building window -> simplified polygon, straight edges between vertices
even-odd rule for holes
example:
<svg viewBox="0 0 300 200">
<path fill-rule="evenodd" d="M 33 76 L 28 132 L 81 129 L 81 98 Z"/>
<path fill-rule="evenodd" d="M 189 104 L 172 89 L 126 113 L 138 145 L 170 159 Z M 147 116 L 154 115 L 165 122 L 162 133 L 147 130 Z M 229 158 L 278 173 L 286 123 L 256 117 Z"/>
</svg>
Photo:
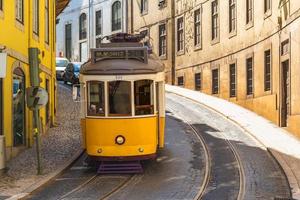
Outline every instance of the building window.
<svg viewBox="0 0 300 200">
<path fill-rule="evenodd" d="M 236 4 L 235 0 L 229 0 L 229 31 L 230 33 L 235 31 L 236 29 Z"/>
<path fill-rule="evenodd" d="M 65 27 L 65 51 L 66 59 L 67 57 L 70 61 L 72 54 L 72 24 L 66 24 Z"/>
<path fill-rule="evenodd" d="M 251 21 L 252 23 L 253 17 L 253 0 L 246 0 L 246 24 L 250 23 Z"/>
<path fill-rule="evenodd" d="M 268 50 L 264 52 L 264 74 L 265 72 L 264 77 L 264 90 L 266 91 L 270 91 L 271 89 L 271 50 Z"/>
<path fill-rule="evenodd" d="M 48 45 L 49 43 L 49 0 L 45 0 L 45 41 Z"/>
<path fill-rule="evenodd" d="M 212 15 L 212 40 L 214 40 L 218 38 L 219 27 L 219 23 L 218 18 L 219 18 L 218 9 L 218 0 L 214 0 L 214 2 L 213 0 L 211 5 Z"/>
<path fill-rule="evenodd" d="M 219 92 L 219 69 L 213 69 L 212 72 L 212 94 L 218 94 Z"/>
<path fill-rule="evenodd" d="M 37 35 L 39 35 L 39 0 L 34 0 L 33 3 L 33 8 L 34 6 L 33 13 L 33 32 Z"/>
<path fill-rule="evenodd" d="M 177 79 L 178 86 L 184 86 L 184 77 L 183 76 L 179 76 Z"/>
<path fill-rule="evenodd" d="M 140 4 L 140 13 L 143 14 L 147 13 L 148 11 L 148 0 L 139 0 L 141 1 Z"/>
<path fill-rule="evenodd" d="M 264 0 L 264 13 L 267 13 L 270 9 L 271 11 L 271 0 Z"/>
<path fill-rule="evenodd" d="M 286 40 L 282 42 L 281 45 L 281 54 L 282 56 L 288 54 L 289 52 L 289 40 Z"/>
<path fill-rule="evenodd" d="M 79 18 L 79 39 L 82 40 L 87 38 L 87 15 L 84 13 L 82 13 Z"/>
<path fill-rule="evenodd" d="M 196 73 L 195 76 L 195 90 L 200 91 L 201 91 L 202 87 L 201 82 L 201 73 Z"/>
<path fill-rule="evenodd" d="M 24 3 L 23 1 L 25 0 L 16 0 L 16 10 L 15 14 L 16 12 L 15 16 L 17 21 L 23 24 L 24 22 Z"/>
<path fill-rule="evenodd" d="M 116 31 L 121 29 L 121 13 L 122 15 L 121 8 L 121 2 L 119 1 L 115 1 L 117 2 L 113 3 L 112 8 L 112 31 Z"/>
<path fill-rule="evenodd" d="M 167 51 L 167 39 L 166 26 L 165 24 L 161 24 L 160 26 L 159 24 L 159 56 L 165 56 Z"/>
<path fill-rule="evenodd" d="M 103 11 L 99 10 L 98 11 L 97 10 L 95 14 L 96 18 L 96 36 L 98 36 L 102 34 L 102 12 Z"/>
<path fill-rule="evenodd" d="M 248 58 L 246 61 L 246 71 L 247 87 L 247 95 L 252 95 L 253 93 L 253 58 Z"/>
<path fill-rule="evenodd" d="M 234 64 L 230 64 L 230 97 L 236 97 L 236 65 Z"/>
<path fill-rule="evenodd" d="M 200 46 L 201 44 L 201 13 L 200 9 L 197 9 L 194 13 L 194 45 L 196 46 Z"/>
<path fill-rule="evenodd" d="M 183 21 L 183 17 L 181 17 L 177 19 L 177 51 L 183 51 L 184 47 L 184 36 L 183 32 L 184 34 Z"/>
</svg>

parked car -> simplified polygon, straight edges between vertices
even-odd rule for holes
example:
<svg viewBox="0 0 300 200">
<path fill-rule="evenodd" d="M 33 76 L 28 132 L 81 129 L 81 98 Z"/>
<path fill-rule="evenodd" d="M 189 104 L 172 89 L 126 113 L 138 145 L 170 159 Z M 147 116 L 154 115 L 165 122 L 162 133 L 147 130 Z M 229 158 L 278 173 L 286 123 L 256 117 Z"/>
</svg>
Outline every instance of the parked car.
<svg viewBox="0 0 300 200">
<path fill-rule="evenodd" d="M 63 76 L 65 69 L 69 63 L 68 59 L 67 58 L 63 58 L 57 57 L 56 60 L 56 79 L 59 80 L 63 80 Z"/>
<path fill-rule="evenodd" d="M 75 84 L 79 83 L 79 78 L 80 68 L 82 64 L 83 63 L 77 62 L 70 62 L 65 69 L 63 76 L 64 83 L 71 82 L 69 83 Z"/>
</svg>

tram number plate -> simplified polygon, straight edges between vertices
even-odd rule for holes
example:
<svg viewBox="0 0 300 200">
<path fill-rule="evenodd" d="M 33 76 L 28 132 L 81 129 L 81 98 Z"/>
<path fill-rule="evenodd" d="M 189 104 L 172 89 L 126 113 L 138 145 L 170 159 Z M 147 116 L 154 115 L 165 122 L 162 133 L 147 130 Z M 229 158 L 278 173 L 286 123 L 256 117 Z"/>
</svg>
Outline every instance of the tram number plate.
<svg viewBox="0 0 300 200">
<path fill-rule="evenodd" d="M 123 80 L 123 77 L 119 75 L 118 75 L 114 77 L 116 78 L 114 79 L 119 80 Z"/>
</svg>

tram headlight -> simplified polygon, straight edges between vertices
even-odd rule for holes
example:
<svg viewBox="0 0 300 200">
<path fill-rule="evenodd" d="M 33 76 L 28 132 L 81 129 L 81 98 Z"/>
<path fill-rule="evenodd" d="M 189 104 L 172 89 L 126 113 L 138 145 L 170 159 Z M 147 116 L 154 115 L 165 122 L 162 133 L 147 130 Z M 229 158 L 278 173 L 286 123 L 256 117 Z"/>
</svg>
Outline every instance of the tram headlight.
<svg viewBox="0 0 300 200">
<path fill-rule="evenodd" d="M 121 135 L 117 136 L 115 139 L 115 143 L 119 145 L 123 145 L 125 142 L 125 137 Z"/>
</svg>

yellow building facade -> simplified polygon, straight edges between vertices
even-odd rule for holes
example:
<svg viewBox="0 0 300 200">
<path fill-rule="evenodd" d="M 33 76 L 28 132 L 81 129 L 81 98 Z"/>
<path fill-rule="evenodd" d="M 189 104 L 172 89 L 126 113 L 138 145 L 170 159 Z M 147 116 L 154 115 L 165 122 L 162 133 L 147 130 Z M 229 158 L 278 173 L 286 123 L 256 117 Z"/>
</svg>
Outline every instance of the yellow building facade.
<svg viewBox="0 0 300 200">
<path fill-rule="evenodd" d="M 163 1 L 171 10 L 173 2 L 175 7 L 174 22 L 174 36 L 171 42 L 175 44 L 175 50 L 170 53 L 175 55 L 174 72 L 176 85 L 203 92 L 238 104 L 251 110 L 285 128 L 300 138 L 300 93 L 298 88 L 300 84 L 300 0 L 266 0 L 262 1 L 250 0 L 189 0 Z M 152 11 L 145 14 L 135 15 L 134 20 L 138 22 L 136 26 L 148 26 L 157 29 L 159 21 L 153 15 L 160 9 L 155 2 L 149 1 L 147 7 Z M 158 44 L 161 36 L 154 32 L 151 38 L 154 44 Z M 139 0 L 140 5 L 148 1 Z"/>
<path fill-rule="evenodd" d="M 0 111 L 0 135 L 5 135 L 6 149 L 6 158 L 9 159 L 16 155 L 21 151 L 33 144 L 33 113 L 26 107 L 25 98 L 25 92 L 26 88 L 30 87 L 30 76 L 29 55 L 28 50 L 31 46 L 40 49 L 40 72 L 41 87 L 45 88 L 49 95 L 49 102 L 40 112 L 43 134 L 53 124 L 55 119 L 56 103 L 55 55 L 55 28 L 56 10 L 55 6 L 57 1 L 51 0 L 18 0 L 12 1 L 4 0 L 0 0 L 0 52 L 5 53 L 6 67 L 6 75 L 0 79 L 0 98 L 1 102 Z"/>
</svg>

